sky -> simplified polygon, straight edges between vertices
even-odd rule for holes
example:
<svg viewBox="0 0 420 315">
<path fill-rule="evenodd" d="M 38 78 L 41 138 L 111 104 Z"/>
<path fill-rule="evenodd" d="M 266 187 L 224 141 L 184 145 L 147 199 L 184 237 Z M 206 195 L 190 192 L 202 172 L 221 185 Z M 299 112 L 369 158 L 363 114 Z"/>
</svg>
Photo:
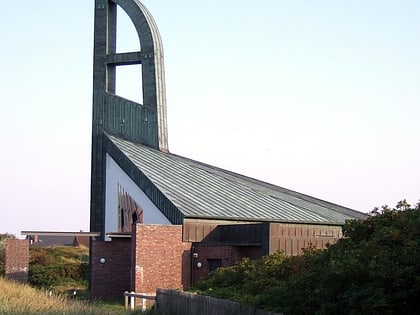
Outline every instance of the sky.
<svg viewBox="0 0 420 315">
<path fill-rule="evenodd" d="M 420 2 L 413 0 L 296 1 L 204 0 L 143 0 L 158 25 L 164 45 L 167 95 L 169 149 L 173 153 L 223 168 L 364 212 L 386 204 L 392 206 L 404 198 L 413 205 L 420 200 L 420 40 Z M 0 80 L 0 233 L 12 233 L 19 237 L 22 230 L 76 231 L 89 229 L 94 0 L 53 1 L 31 1 L 9 1 L 2 6 L 0 58 L 2 62 Z M 140 66 L 117 67 L 117 94 L 141 102 Z M 123 11 L 119 9 L 117 51 L 126 52 L 140 49 L 134 28 Z"/>
</svg>

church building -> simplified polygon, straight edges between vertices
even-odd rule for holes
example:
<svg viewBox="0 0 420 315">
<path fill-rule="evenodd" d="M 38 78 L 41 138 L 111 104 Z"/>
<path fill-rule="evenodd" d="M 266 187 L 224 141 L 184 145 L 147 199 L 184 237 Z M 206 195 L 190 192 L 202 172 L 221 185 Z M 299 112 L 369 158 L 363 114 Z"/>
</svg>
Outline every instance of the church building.
<svg viewBox="0 0 420 315">
<path fill-rule="evenodd" d="M 153 294 L 157 287 L 185 289 L 197 280 L 207 277 L 209 273 L 219 267 L 232 265 L 244 257 L 256 258 L 279 251 L 295 256 L 310 244 L 322 249 L 328 243 L 335 243 L 342 235 L 342 226 L 346 220 L 367 218 L 363 213 L 306 195 L 171 153 L 168 148 L 164 60 L 162 43 L 158 29 L 152 16 L 139 0 L 95 0 L 94 60 L 93 75 L 92 160 L 90 230 L 99 234 L 91 243 L 91 271 L 90 284 L 92 297 L 121 298 L 124 291 Z M 116 66 L 141 64 L 143 105 L 116 95 Z M 125 11 L 135 27 L 141 47 L 140 51 L 116 53 L 117 6 Z"/>
</svg>

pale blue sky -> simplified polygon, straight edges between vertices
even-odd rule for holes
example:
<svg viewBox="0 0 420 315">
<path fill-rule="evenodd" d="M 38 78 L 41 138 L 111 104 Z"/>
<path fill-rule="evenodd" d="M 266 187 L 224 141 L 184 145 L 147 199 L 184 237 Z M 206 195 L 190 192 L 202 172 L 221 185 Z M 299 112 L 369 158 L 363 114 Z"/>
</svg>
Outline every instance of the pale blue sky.
<svg viewBox="0 0 420 315">
<path fill-rule="evenodd" d="M 171 152 L 218 166 L 365 212 L 384 204 L 395 205 L 398 200 L 405 198 L 415 204 L 420 197 L 420 147 L 419 143 L 420 93 L 420 1 L 349 1 L 283 1 L 279 0 L 251 1 L 143 0 L 155 19 L 164 43 L 168 109 L 169 147 Z M 1 51 L 0 162 L 0 231 L 18 234 L 22 230 L 87 230 L 89 226 L 91 113 L 92 90 L 93 0 L 53 1 L 27 1 L 10 1 L 3 5 L 0 25 Z M 136 66 L 119 69 L 117 92 L 123 96 L 137 100 L 141 97 Z M 118 51 L 131 51 L 139 48 L 133 28 L 122 13 L 120 17 Z"/>
</svg>

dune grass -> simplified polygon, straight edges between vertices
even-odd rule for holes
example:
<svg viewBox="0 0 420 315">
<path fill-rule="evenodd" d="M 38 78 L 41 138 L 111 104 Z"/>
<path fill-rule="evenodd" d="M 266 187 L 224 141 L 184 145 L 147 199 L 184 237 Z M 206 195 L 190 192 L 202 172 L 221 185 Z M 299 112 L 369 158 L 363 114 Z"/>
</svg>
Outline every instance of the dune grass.
<svg viewBox="0 0 420 315">
<path fill-rule="evenodd" d="M 16 283 L 0 277 L 0 314 L 14 314 L 18 315 L 23 314 L 60 314 L 65 315 L 82 314 L 90 314 L 94 315 L 98 314 L 127 314 L 122 306 L 116 309 L 115 307 L 108 309 L 107 305 L 91 304 L 85 301 L 70 300 L 64 296 L 48 296 L 43 292 L 26 285 Z"/>
</svg>

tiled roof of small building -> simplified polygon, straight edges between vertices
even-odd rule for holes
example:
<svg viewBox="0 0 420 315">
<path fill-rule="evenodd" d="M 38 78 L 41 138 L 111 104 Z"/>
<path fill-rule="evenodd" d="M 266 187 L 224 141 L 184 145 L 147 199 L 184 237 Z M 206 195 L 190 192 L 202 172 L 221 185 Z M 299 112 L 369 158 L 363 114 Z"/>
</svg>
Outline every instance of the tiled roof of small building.
<svg viewBox="0 0 420 315">
<path fill-rule="evenodd" d="M 175 207 L 183 218 L 198 218 L 232 220 L 263 221 L 318 224 L 344 224 L 345 220 L 357 218 L 366 218 L 366 214 L 309 196 L 248 177 L 225 170 L 177 155 L 163 152 L 109 135 L 107 135 L 110 145 L 114 147 L 114 156 L 117 150 L 130 161 Z M 123 158 L 113 157 L 117 162 Z"/>
</svg>

